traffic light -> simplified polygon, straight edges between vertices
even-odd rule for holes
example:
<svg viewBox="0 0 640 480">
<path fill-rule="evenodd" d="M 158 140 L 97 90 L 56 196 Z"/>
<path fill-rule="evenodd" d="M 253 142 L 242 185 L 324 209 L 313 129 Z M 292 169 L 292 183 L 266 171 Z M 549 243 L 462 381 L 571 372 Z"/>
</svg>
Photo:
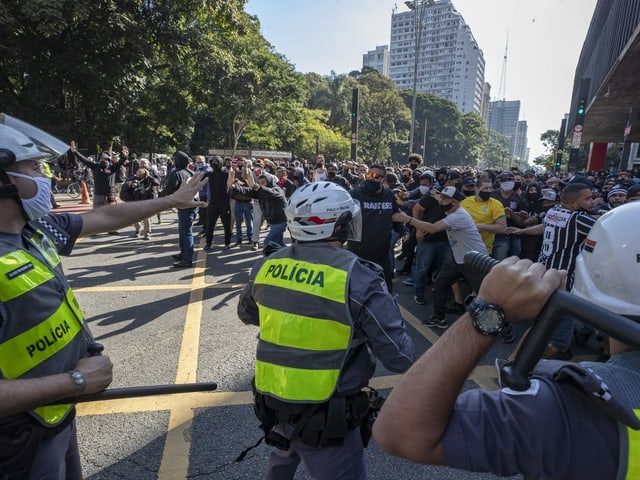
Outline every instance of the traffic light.
<svg viewBox="0 0 640 480">
<path fill-rule="evenodd" d="M 586 98 L 580 98 L 578 102 L 577 115 L 582 116 L 585 114 L 586 108 Z"/>
</svg>

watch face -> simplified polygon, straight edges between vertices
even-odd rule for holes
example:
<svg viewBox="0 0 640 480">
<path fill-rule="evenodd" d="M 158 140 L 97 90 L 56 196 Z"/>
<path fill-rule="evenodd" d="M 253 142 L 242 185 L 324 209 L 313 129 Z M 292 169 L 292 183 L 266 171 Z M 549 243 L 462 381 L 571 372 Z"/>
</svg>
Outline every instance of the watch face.
<svg viewBox="0 0 640 480">
<path fill-rule="evenodd" d="M 487 309 L 480 312 L 478 316 L 478 323 L 480 323 L 483 328 L 489 331 L 495 331 L 501 328 L 504 322 L 502 317 L 499 312 L 493 309 Z"/>
</svg>

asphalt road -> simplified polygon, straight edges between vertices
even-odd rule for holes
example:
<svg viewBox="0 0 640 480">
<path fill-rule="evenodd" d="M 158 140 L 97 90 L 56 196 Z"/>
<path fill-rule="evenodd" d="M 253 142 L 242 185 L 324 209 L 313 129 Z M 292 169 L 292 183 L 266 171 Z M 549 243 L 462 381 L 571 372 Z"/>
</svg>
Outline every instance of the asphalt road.
<svg viewBox="0 0 640 480">
<path fill-rule="evenodd" d="M 175 212 L 164 212 L 159 225 L 154 217 L 151 240 L 135 239 L 133 226 L 123 229 L 116 235 L 102 235 L 80 240 L 71 256 L 63 259 L 64 268 L 78 298 L 96 340 L 104 345 L 115 366 L 112 388 L 196 382 L 217 382 L 216 392 L 144 397 L 79 404 L 77 426 L 84 473 L 88 479 L 251 479 L 263 478 L 269 448 L 263 444 L 251 451 L 241 463 L 234 462 L 239 453 L 261 437 L 251 404 L 250 382 L 252 377 L 257 328 L 243 325 L 235 315 L 238 295 L 248 278 L 249 269 L 259 254 L 246 245 L 223 252 L 221 232 L 216 231 L 213 250 L 204 253 L 200 240 L 195 269 L 172 269 L 172 254 L 177 253 L 177 220 Z M 419 465 L 383 454 L 372 441 L 366 452 L 369 479 L 496 479 L 492 475 L 472 474 L 446 468 Z M 430 313 L 430 307 L 414 304 L 412 289 L 401 282 L 407 277 L 398 277 L 394 282 L 395 292 L 418 352 L 422 353 L 437 339 L 439 333 L 421 324 L 419 320 Z M 512 347 L 498 343 L 471 376 L 465 388 L 497 388 L 493 363 L 496 356 L 506 357 Z M 400 378 L 379 366 L 371 384 L 386 393 Z M 79 211 L 88 208 L 62 194 L 57 196 L 63 211 Z M 296 478 L 310 479 L 301 465 Z"/>
</svg>

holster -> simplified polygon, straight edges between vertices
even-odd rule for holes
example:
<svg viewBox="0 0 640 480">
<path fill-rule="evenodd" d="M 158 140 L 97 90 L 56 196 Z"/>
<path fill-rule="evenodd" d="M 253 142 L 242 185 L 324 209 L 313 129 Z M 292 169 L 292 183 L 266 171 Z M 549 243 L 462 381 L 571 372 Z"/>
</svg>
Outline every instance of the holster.
<svg viewBox="0 0 640 480">
<path fill-rule="evenodd" d="M 38 423 L 27 414 L 22 414 L 0 419 L 0 480 L 19 480 L 28 479 L 31 468 L 39 447 L 44 440 L 54 437 L 70 424 L 75 415 L 71 414 L 61 425 L 51 428 L 44 427 Z"/>
</svg>

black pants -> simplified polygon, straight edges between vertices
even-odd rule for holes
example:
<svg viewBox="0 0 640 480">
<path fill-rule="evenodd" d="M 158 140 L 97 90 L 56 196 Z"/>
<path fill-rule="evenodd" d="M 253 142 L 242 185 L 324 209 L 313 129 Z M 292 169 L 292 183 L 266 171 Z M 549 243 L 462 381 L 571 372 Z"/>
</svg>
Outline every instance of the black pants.
<svg viewBox="0 0 640 480">
<path fill-rule="evenodd" d="M 457 264 L 453 258 L 449 258 L 443 265 L 435 281 L 434 285 L 433 304 L 433 313 L 444 319 L 445 308 L 450 286 L 454 284 L 460 277 L 464 278 L 474 292 L 478 291 L 483 278 L 482 274 L 463 264 Z"/>
<path fill-rule="evenodd" d="M 225 245 L 230 245 L 232 233 L 231 228 L 231 217 L 230 206 L 228 203 L 223 205 L 217 205 L 210 202 L 207 208 L 206 218 L 205 241 L 208 245 L 212 243 L 213 234 L 218 218 L 220 218 L 224 231 L 224 241 Z"/>
</svg>

